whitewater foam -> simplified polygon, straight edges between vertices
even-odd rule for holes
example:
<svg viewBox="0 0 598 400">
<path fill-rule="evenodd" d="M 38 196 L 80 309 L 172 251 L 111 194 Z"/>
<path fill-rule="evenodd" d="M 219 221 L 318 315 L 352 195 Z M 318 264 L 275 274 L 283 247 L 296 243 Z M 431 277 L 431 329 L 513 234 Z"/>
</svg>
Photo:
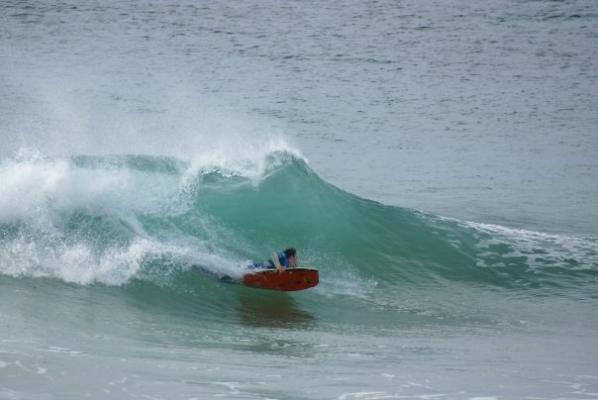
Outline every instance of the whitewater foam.
<svg viewBox="0 0 598 400">
<path fill-rule="evenodd" d="M 198 266 L 216 276 L 227 275 L 238 279 L 242 274 L 241 264 L 238 260 L 209 251 L 199 245 L 191 246 L 169 243 L 138 237 L 126 245 L 109 247 L 100 250 L 91 243 L 81 242 L 71 243 L 67 240 L 54 238 L 29 237 L 23 236 L 0 243 L 0 273 L 16 277 L 37 277 L 54 278 L 69 282 L 86 285 L 96 283 L 111 285 L 122 285 L 134 278 L 148 279 L 158 284 L 166 283 L 172 273 Z M 148 266 L 157 261 L 160 267 L 157 271 Z"/>
<path fill-rule="evenodd" d="M 99 282 L 112 285 L 120 285 L 139 275 L 145 263 L 160 257 L 170 260 L 170 264 L 179 264 L 184 268 L 196 264 L 217 274 L 226 274 L 235 277 L 240 275 L 239 262 L 234 257 L 218 255 L 198 239 L 181 237 L 154 237 L 148 233 L 139 218 L 157 215 L 163 217 L 180 215 L 189 208 L 181 174 L 168 174 L 119 166 L 115 167 L 113 158 L 107 158 L 105 165 L 100 157 L 92 166 L 83 165 L 72 158 L 51 158 L 34 151 L 22 150 L 14 157 L 0 162 L 0 225 L 4 228 L 0 237 L 0 272 L 13 276 L 50 277 L 81 284 Z"/>
<path fill-rule="evenodd" d="M 148 212 L 171 200 L 177 189 L 176 182 L 171 178 L 158 175 L 148 179 L 141 173 L 123 169 L 98 169 L 82 168 L 74 165 L 70 159 L 57 158 L 52 159 L 39 156 L 35 158 L 4 160 L 0 165 L 0 179 L 3 183 L 0 187 L 0 221 L 30 220 L 39 220 L 64 211 L 79 209 L 92 210 L 113 213 L 117 211 L 131 210 Z"/>
<path fill-rule="evenodd" d="M 21 237 L 1 244 L 0 265 L 4 274 L 19 277 L 23 276 L 56 278 L 69 282 L 81 284 L 89 284 L 97 282 L 114 285 L 124 284 L 140 270 L 142 261 L 151 254 L 160 254 L 173 249 L 159 243 L 148 241 L 144 239 L 136 239 L 130 245 L 119 248 L 106 249 L 99 254 L 91 245 L 84 243 L 67 244 L 63 242 L 51 244 L 40 238 L 31 238 Z"/>
<path fill-rule="evenodd" d="M 494 262 L 491 266 L 500 266 L 506 260 L 520 257 L 525 259 L 531 269 L 550 266 L 555 267 L 561 267 L 573 270 L 590 270 L 598 267 L 598 239 L 555 234 L 551 234 L 520 229 L 515 229 L 497 225 L 469 222 L 460 222 L 465 226 L 472 228 L 484 237 L 480 236 L 478 246 L 484 253 L 486 257 L 478 260 L 478 266 L 490 266 L 486 261 L 493 258 L 503 261 Z M 509 252 L 499 251 L 499 246 L 509 245 Z"/>
</svg>

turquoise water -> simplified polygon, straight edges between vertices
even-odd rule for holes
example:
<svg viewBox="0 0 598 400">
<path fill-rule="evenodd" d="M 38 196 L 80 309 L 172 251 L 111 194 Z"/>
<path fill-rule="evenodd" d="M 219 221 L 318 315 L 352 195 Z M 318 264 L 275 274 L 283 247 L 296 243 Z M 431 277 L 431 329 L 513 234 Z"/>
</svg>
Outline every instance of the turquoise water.
<svg viewBox="0 0 598 400">
<path fill-rule="evenodd" d="M 153 399 L 598 399 L 597 331 L 598 233 L 596 58 L 596 6 L 591 2 L 393 3 L 210 3 L 132 1 L 107 4 L 3 2 L 0 32 L 0 316 L 0 399 L 148 398 Z M 289 244 L 299 249 L 299 264 L 320 269 L 318 287 L 297 294 L 262 291 L 219 281 L 224 274 L 240 280 L 247 260 L 260 260 Z"/>
</svg>

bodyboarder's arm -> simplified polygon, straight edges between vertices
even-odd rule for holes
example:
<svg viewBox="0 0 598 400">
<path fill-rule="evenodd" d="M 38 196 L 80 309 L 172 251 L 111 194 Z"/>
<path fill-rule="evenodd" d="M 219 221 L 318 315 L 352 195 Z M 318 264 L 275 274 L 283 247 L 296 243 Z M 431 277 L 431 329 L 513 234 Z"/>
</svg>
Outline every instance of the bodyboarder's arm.
<svg viewBox="0 0 598 400">
<path fill-rule="evenodd" d="M 275 252 L 273 252 L 272 255 L 272 261 L 279 272 L 284 272 L 285 270 L 283 266 L 281 266 L 278 256 L 279 255 Z"/>
</svg>

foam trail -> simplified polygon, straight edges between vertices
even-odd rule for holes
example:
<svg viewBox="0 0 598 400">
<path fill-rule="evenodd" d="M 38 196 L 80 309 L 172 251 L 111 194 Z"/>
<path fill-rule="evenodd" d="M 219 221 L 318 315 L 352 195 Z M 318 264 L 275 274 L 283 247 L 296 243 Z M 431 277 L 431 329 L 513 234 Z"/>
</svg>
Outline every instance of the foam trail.
<svg viewBox="0 0 598 400">
<path fill-rule="evenodd" d="M 133 241 L 130 245 L 119 248 L 110 248 L 99 253 L 88 243 L 49 243 L 39 238 L 21 238 L 3 243 L 1 249 L 0 263 L 2 267 L 2 273 L 17 277 L 23 276 L 56 278 L 69 282 L 81 284 L 89 284 L 97 282 L 113 285 L 120 285 L 125 283 L 139 272 L 143 260 L 152 255 L 156 255 L 172 249 L 158 243 L 140 239 Z"/>
</svg>

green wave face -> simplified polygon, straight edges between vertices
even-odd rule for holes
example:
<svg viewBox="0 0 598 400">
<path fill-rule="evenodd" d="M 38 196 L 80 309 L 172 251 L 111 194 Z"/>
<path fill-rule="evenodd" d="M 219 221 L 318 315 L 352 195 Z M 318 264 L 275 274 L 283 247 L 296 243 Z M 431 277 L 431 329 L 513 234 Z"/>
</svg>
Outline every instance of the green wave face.
<svg viewBox="0 0 598 400">
<path fill-rule="evenodd" d="M 340 281 L 351 287 L 365 287 L 390 293 L 394 290 L 438 287 L 462 284 L 521 290 L 534 290 L 549 294 L 559 290 L 586 290 L 596 279 L 598 245 L 595 240 L 544 234 L 452 220 L 363 199 L 343 191 L 324 181 L 301 158 L 286 152 L 273 152 L 258 162 L 237 165 L 234 169 L 219 165 L 199 165 L 174 159 L 145 156 L 95 157 L 79 156 L 64 160 L 15 160 L 3 164 L 0 171 L 9 184 L 4 190 L 5 204 L 0 204 L 0 244 L 2 248 L 2 273 L 15 276 L 46 276 L 79 283 L 125 284 L 135 280 L 146 280 L 195 290 L 185 282 L 190 279 L 199 286 L 216 282 L 211 275 L 241 275 L 245 260 L 265 260 L 273 250 L 291 246 L 299 250 L 300 264 L 321 269 L 321 290 L 337 290 Z M 191 278 L 189 270 L 196 267 L 213 274 Z M 30 190 L 29 200 L 18 201 L 19 193 Z"/>
<path fill-rule="evenodd" d="M 257 260 L 276 248 L 291 244 L 299 249 L 303 262 L 321 268 L 324 274 L 340 274 L 347 271 L 386 287 L 413 283 L 426 285 L 448 281 L 463 281 L 522 288 L 579 284 L 593 281 L 597 264 L 594 240 L 569 238 L 458 221 L 424 214 L 413 210 L 389 206 L 356 197 L 325 182 L 301 160 L 292 157 L 258 183 L 235 177 L 226 178 L 218 173 L 203 175 L 196 182 L 193 207 L 179 221 L 182 227 L 185 221 L 208 216 L 219 229 L 218 246 Z"/>
</svg>

